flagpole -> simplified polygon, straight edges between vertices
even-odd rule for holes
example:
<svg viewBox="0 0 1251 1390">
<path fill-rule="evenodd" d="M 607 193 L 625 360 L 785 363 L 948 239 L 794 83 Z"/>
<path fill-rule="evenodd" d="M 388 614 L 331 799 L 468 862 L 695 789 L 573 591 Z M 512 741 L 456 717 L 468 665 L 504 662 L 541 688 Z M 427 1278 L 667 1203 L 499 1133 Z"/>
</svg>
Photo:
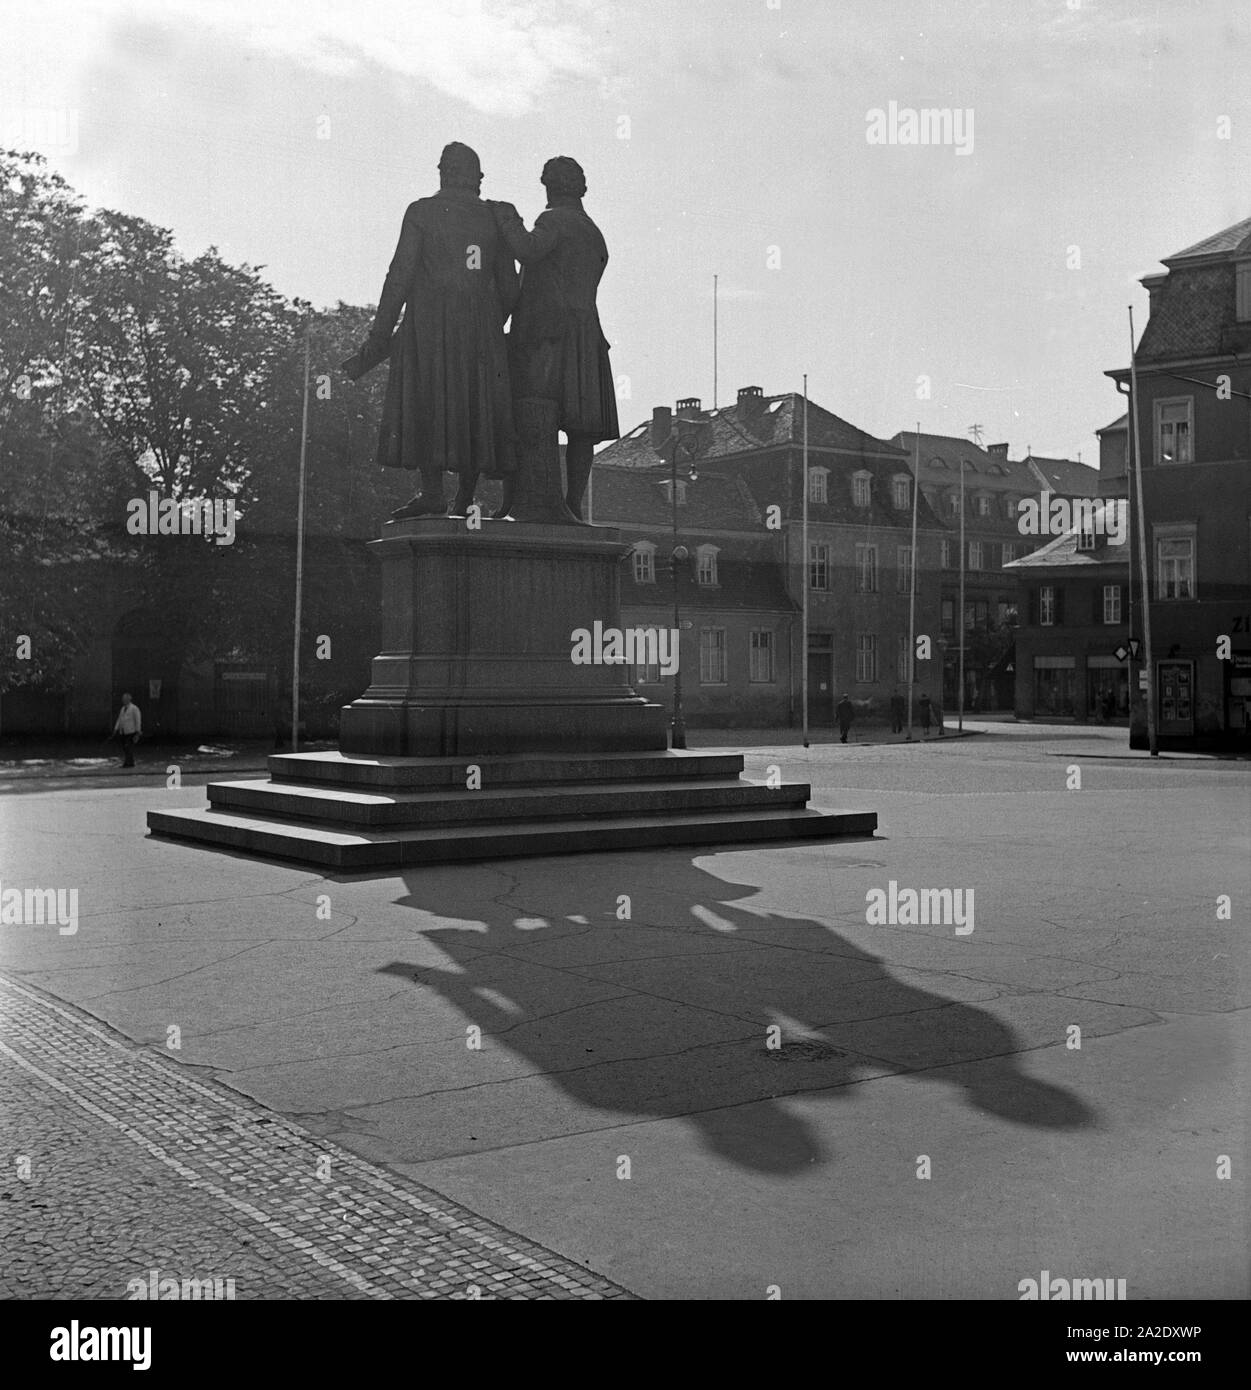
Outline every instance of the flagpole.
<svg viewBox="0 0 1251 1390">
<path fill-rule="evenodd" d="M 966 558 L 965 545 L 965 460 L 960 458 L 960 517 L 959 540 L 960 551 L 958 628 L 959 636 L 959 684 L 958 707 L 958 731 L 963 732 L 963 718 L 965 694 L 965 565 Z"/>
<path fill-rule="evenodd" d="M 1149 751 L 1151 756 L 1159 757 L 1158 736 L 1156 724 L 1155 673 L 1153 664 L 1150 616 L 1150 578 L 1149 574 L 1138 411 L 1138 396 L 1134 331 L 1132 306 L 1129 307 L 1131 374 L 1131 402 L 1132 438 L 1139 522 L 1138 527 L 1138 542 L 1140 569 L 1144 667 L 1147 675 L 1146 705 Z"/>
<path fill-rule="evenodd" d="M 718 401 L 718 284 L 719 276 L 714 273 L 713 367 L 714 378 L 713 387 L 713 409 L 717 409 Z"/>
<path fill-rule="evenodd" d="M 808 653 L 809 631 L 809 565 L 808 532 L 809 521 L 808 488 L 808 415 L 807 374 L 803 375 L 803 457 L 802 480 L 801 599 L 801 670 L 802 738 L 804 747 L 809 748 L 809 666 Z"/>
<path fill-rule="evenodd" d="M 292 729 L 291 744 L 293 753 L 298 752 L 300 659 L 300 638 L 302 615 L 303 565 L 305 517 L 306 464 L 309 408 L 311 334 L 311 321 L 306 319 L 305 332 L 303 405 L 299 471 L 295 601 L 292 662 Z"/>
<path fill-rule="evenodd" d="M 909 654 L 907 666 L 908 680 L 908 723 L 906 741 L 913 741 L 913 695 L 915 680 L 915 620 L 917 573 L 917 540 L 919 473 L 919 446 L 920 424 L 918 420 L 914 440 L 914 475 L 912 487 L 911 573 L 909 616 Z"/>
</svg>

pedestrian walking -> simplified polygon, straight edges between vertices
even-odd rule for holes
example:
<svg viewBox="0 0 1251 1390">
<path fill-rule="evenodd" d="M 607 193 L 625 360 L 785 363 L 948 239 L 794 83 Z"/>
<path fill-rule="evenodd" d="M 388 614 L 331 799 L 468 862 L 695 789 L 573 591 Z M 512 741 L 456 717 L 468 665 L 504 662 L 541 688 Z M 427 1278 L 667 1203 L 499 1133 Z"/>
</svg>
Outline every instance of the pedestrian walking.
<svg viewBox="0 0 1251 1390">
<path fill-rule="evenodd" d="M 945 736 L 945 729 L 943 712 L 939 698 L 935 697 L 931 702 L 931 709 L 937 728 L 938 735 L 941 737 Z"/>
<path fill-rule="evenodd" d="M 847 694 L 844 693 L 835 711 L 837 721 L 840 733 L 840 742 L 846 744 L 849 730 L 854 720 L 855 712 Z"/>
<path fill-rule="evenodd" d="M 906 711 L 906 705 L 903 697 L 897 688 L 890 698 L 890 709 L 892 733 L 898 734 L 902 732 Z"/>
<path fill-rule="evenodd" d="M 113 735 L 120 739 L 123 755 L 121 766 L 130 768 L 135 766 L 133 755 L 133 748 L 141 736 L 141 712 L 138 706 L 134 704 L 130 692 L 124 692 L 122 696 L 122 705 L 113 729 Z"/>
<path fill-rule="evenodd" d="M 929 735 L 932 719 L 932 703 L 928 693 L 922 693 L 919 702 L 919 709 L 923 738 Z"/>
</svg>

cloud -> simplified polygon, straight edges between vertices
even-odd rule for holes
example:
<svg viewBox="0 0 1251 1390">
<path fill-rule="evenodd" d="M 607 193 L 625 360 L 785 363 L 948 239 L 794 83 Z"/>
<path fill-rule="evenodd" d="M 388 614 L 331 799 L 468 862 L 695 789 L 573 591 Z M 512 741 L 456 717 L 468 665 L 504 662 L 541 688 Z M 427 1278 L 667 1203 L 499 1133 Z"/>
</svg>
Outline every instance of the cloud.
<svg viewBox="0 0 1251 1390">
<path fill-rule="evenodd" d="M 367 63 L 430 85 L 486 113 L 518 116 L 531 110 L 551 82 L 567 76 L 588 76 L 596 70 L 594 46 L 585 28 L 590 8 L 579 0 L 542 0 L 525 4 L 512 0 L 407 0 L 403 3 L 352 0 L 310 5 L 307 0 L 268 0 L 260 7 L 251 0 L 172 0 L 160 0 L 161 9 L 175 8 L 204 23 L 230 31 L 252 47 L 284 56 L 332 74 L 346 74 Z"/>
<path fill-rule="evenodd" d="M 603 67 L 595 32 L 603 22 L 603 4 L 596 15 L 594 0 L 351 0 L 128 0 L 87 0 L 97 42 L 100 21 L 121 20 L 200 25 L 245 46 L 330 75 L 345 76 L 372 66 L 434 88 L 490 115 L 519 116 L 533 110 L 549 87 L 562 79 L 598 77 Z M 75 15 L 74 7 L 52 0 L 40 11 L 32 8 L 26 23 L 32 40 L 47 39 L 49 48 L 85 57 L 81 14 Z"/>
</svg>

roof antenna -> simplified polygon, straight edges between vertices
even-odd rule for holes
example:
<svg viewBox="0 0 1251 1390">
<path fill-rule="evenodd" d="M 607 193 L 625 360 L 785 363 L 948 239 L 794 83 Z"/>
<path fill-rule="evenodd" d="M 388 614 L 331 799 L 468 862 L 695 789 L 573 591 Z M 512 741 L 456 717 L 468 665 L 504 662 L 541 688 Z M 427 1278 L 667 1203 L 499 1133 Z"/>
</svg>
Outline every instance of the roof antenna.
<svg viewBox="0 0 1251 1390">
<path fill-rule="evenodd" d="M 983 427 L 979 424 L 974 424 L 969 427 L 967 432 L 980 449 L 982 446 L 982 441 Z"/>
</svg>

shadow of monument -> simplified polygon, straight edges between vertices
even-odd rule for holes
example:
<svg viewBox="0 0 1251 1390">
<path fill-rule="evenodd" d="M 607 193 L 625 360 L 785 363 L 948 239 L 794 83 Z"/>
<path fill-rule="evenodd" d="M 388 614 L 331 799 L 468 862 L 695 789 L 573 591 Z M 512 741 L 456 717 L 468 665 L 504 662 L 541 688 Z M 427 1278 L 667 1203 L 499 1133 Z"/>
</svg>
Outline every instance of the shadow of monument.
<svg viewBox="0 0 1251 1390">
<path fill-rule="evenodd" d="M 437 992 L 483 1031 L 483 1046 L 502 1045 L 575 1103 L 628 1124 L 641 1119 L 681 1117 L 697 1130 L 703 1147 L 742 1168 L 776 1176 L 794 1175 L 829 1157 L 812 1125 L 780 1101 L 793 1094 L 852 1104 L 855 1082 L 890 1074 L 946 1087 L 954 1101 L 1011 1124 L 1063 1131 L 1094 1125 L 1096 1113 L 1072 1092 L 1030 1076 L 1018 1065 L 1023 1040 L 989 1011 L 901 981 L 876 957 L 815 919 L 753 910 L 741 904 L 760 890 L 726 881 L 676 852 L 623 859 L 569 858 L 565 877 L 550 875 L 526 887 L 519 867 L 514 887 L 496 896 L 543 903 L 543 916 L 487 898 L 457 871 L 407 870 L 403 876 L 409 894 L 400 903 L 444 918 L 462 916 L 466 927 L 434 927 L 421 932 L 450 958 L 448 968 L 424 968 L 396 960 L 379 970 Z M 631 920 L 616 920 L 618 884 L 631 892 Z M 781 1048 L 766 1047 L 766 1028 L 781 1025 Z M 552 998 L 566 980 L 575 1003 Z M 637 884 L 639 869 L 655 876 L 652 884 Z M 541 1138 L 575 1131 L 559 1127 Z"/>
</svg>

